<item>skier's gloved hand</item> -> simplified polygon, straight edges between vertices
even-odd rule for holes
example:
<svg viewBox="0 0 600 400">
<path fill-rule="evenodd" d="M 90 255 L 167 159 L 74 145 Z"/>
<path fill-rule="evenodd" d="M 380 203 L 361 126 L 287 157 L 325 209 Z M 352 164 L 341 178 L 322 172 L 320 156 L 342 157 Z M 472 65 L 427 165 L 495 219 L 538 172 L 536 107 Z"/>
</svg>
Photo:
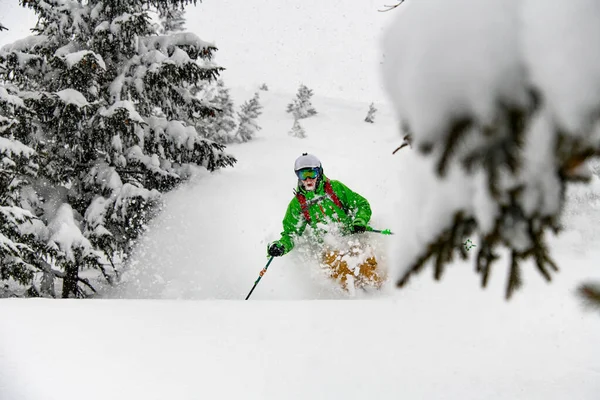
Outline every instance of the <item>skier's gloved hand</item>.
<svg viewBox="0 0 600 400">
<path fill-rule="evenodd" d="M 276 257 L 281 256 L 285 253 L 285 249 L 281 244 L 277 243 L 272 243 L 268 249 L 268 252 L 269 256 Z"/>
<path fill-rule="evenodd" d="M 351 229 L 352 233 L 362 233 L 366 231 L 366 227 L 362 225 L 353 225 Z"/>
<path fill-rule="evenodd" d="M 356 218 L 352 223 L 351 229 L 351 233 L 362 233 L 366 231 L 366 225 L 367 225 L 362 219 L 358 218 Z"/>
</svg>

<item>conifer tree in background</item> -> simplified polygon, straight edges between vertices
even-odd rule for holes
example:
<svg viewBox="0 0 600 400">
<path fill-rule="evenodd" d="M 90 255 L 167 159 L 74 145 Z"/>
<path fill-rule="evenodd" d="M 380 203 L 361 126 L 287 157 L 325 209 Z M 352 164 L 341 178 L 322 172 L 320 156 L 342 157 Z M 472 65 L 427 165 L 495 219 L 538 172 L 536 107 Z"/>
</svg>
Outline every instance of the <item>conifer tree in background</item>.
<svg viewBox="0 0 600 400">
<path fill-rule="evenodd" d="M 374 103 L 371 103 L 369 107 L 368 113 L 365 119 L 365 122 L 372 123 L 374 123 L 374 116 L 377 110 L 374 106 Z"/>
<path fill-rule="evenodd" d="M 239 125 L 236 135 L 236 140 L 240 142 L 246 142 L 252 139 L 256 133 L 261 129 L 257 124 L 256 120 L 262 113 L 261 109 L 263 108 L 259 102 L 259 93 L 255 92 L 253 98 L 243 104 L 239 113 L 238 111 Z"/>
<path fill-rule="evenodd" d="M 13 97 L 3 96 L 3 103 L 16 103 L 12 109 L 18 123 L 4 123 L 2 154 L 15 162 L 2 166 L 4 175 L 13 174 L 17 180 L 4 185 L 2 190 L 12 189 L 13 201 L 2 200 L 2 207 L 20 206 L 30 214 L 14 208 L 2 214 L 12 242 L 28 244 L 33 251 L 21 246 L 23 255 L 31 254 L 31 260 L 22 257 L 29 270 L 45 271 L 53 284 L 57 277 L 63 279 L 63 297 L 84 296 L 91 285 L 79 275 L 82 268 L 96 268 L 110 281 L 116 277 L 117 263 L 129 254 L 164 193 L 174 188 L 199 168 L 211 170 L 235 164 L 235 159 L 225 153 L 222 145 L 202 138 L 188 120 L 205 118 L 215 113 L 215 109 L 191 94 L 191 88 L 204 81 L 215 80 L 221 69 L 210 60 L 215 47 L 191 33 L 180 33 L 164 36 L 157 35 L 148 15 L 148 9 L 181 9 L 194 0 L 112 0 L 60 3 L 38 0 L 24 2 L 39 18 L 34 35 L 3 47 L 0 53 L 0 80 L 15 93 L 22 93 L 23 105 Z M 37 252 L 34 243 L 45 242 L 49 257 Z M 27 234 L 30 241 L 19 239 L 21 233 Z M 27 283 L 32 282 L 32 276 L 25 274 Z M 3 273 L 2 279 L 14 277 Z M 19 223 L 28 219 L 36 223 Z M 3 122 L 12 117 L 3 116 Z"/>
<path fill-rule="evenodd" d="M 225 85 L 222 79 L 218 79 L 216 83 L 210 83 L 204 86 L 203 90 L 206 94 L 207 98 L 207 102 L 214 110 L 208 118 L 203 118 L 199 123 L 198 129 L 204 137 L 222 144 L 229 144 L 235 142 L 235 132 L 236 126 L 234 108 L 234 104 L 228 89 Z"/>
<path fill-rule="evenodd" d="M 269 90 L 267 85 L 265 84 L 267 83 L 263 83 L 259 88 L 259 90 L 267 91 Z"/>
<path fill-rule="evenodd" d="M 294 123 L 289 133 L 291 136 L 299 138 L 306 138 L 306 134 L 304 129 L 301 125 L 299 120 L 300 118 L 296 115 L 294 115 Z"/>
<path fill-rule="evenodd" d="M 292 114 L 298 119 L 308 118 L 309 117 L 317 114 L 317 112 L 314 108 L 311 103 L 311 98 L 313 95 L 313 91 L 302 84 L 299 88 L 296 97 L 287 107 L 287 112 Z"/>
</svg>

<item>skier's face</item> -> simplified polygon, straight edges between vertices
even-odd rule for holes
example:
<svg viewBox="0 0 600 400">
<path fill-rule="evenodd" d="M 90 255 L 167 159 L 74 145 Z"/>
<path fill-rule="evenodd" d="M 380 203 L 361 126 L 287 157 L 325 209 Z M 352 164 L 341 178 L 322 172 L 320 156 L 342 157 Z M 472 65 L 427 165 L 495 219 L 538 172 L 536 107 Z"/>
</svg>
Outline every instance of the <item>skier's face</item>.
<svg viewBox="0 0 600 400">
<path fill-rule="evenodd" d="M 301 182 L 305 190 L 310 191 L 314 191 L 316 187 L 317 178 L 307 178 Z"/>
</svg>

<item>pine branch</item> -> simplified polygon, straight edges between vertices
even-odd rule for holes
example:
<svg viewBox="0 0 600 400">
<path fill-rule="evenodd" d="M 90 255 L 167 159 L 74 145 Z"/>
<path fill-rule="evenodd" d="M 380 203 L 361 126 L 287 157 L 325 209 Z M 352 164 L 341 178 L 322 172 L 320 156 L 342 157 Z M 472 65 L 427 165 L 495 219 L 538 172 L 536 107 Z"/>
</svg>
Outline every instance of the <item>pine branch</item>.
<svg viewBox="0 0 600 400">
<path fill-rule="evenodd" d="M 600 283 L 586 283 L 579 286 L 577 290 L 578 294 L 586 307 L 592 308 L 600 311 Z"/>
</svg>

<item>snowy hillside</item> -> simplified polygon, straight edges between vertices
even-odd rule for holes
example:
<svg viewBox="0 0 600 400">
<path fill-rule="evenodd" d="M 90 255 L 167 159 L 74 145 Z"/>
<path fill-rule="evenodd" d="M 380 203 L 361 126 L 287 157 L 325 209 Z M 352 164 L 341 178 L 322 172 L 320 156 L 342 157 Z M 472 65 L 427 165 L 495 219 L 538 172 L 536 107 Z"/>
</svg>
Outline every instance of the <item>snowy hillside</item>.
<svg viewBox="0 0 600 400">
<path fill-rule="evenodd" d="M 367 104 L 315 96 L 313 103 L 319 115 L 301 121 L 308 137 L 300 139 L 288 136 L 294 119 L 284 110 L 294 95 L 260 90 L 264 113 L 258 118 L 262 129 L 255 140 L 247 144 L 229 146 L 227 150 L 239 160 L 236 166 L 198 179 L 179 191 L 171 194 L 167 209 L 155 222 L 156 226 L 145 239 L 135 261 L 137 265 L 129 278 L 131 287 L 125 289 L 125 296 L 169 298 L 240 298 L 266 262 L 266 247 L 268 242 L 278 239 L 283 217 L 297 182 L 293 169 L 293 162 L 302 152 L 311 152 L 322 158 L 326 175 L 333 179 L 338 179 L 366 197 L 371 202 L 374 213 L 372 225 L 380 229 L 389 228 L 394 230 L 392 195 L 402 191 L 394 183 L 401 155 L 391 155 L 398 142 L 391 115 L 382 108 L 373 125 L 363 121 L 369 108 Z M 273 262 L 265 281 L 269 283 L 255 292 L 256 298 L 328 298 L 336 295 L 311 277 L 311 270 L 296 253 Z M 252 92 L 239 90 L 232 92 L 237 105 L 252 96 Z M 370 234 L 372 241 L 381 247 L 382 259 L 389 239 Z"/>
<path fill-rule="evenodd" d="M 200 397 L 267 399 L 343 398 L 348 399 L 446 398 L 453 399 L 594 399 L 598 391 L 600 317 L 582 310 L 572 291 L 582 279 L 600 275 L 596 263 L 600 256 L 590 238 L 600 209 L 598 185 L 573 192 L 565 237 L 554 241 L 554 252 L 563 271 L 550 286 L 530 269 L 525 276 L 525 289 L 508 303 L 503 300 L 505 265 L 500 262 L 486 291 L 480 291 L 471 263 L 456 263 L 439 284 L 425 273 L 400 292 L 387 288 L 379 294 L 348 297 L 317 274 L 315 265 L 306 264 L 294 253 L 274 260 L 249 302 L 242 302 L 266 261 L 266 243 L 277 238 L 281 221 L 295 184 L 292 162 L 300 152 L 308 151 L 320 155 L 327 175 L 341 180 L 369 199 L 374 211 L 372 226 L 393 229 L 401 240 L 412 236 L 392 215 L 398 206 L 391 198 L 410 196 L 410 170 L 405 167 L 417 155 L 407 148 L 392 156 L 399 142 L 393 120 L 383 104 L 374 124 L 362 122 L 369 105 L 315 96 L 314 105 L 319 115 L 303 121 L 309 138 L 300 140 L 287 135 L 293 121 L 284 109 L 292 94 L 259 92 L 265 109 L 258 122 L 263 128 L 253 142 L 228 148 L 239 159 L 236 167 L 200 177 L 168 196 L 167 206 L 151 228 L 120 292 L 106 292 L 107 297 L 170 299 L 205 299 L 201 301 L 92 300 L 88 301 L 2 300 L 0 330 L 0 398 L 14 400 L 75 399 L 85 392 L 88 399 L 196 399 Z M 382 261 L 388 260 L 390 237 L 372 236 Z M 252 91 L 234 90 L 236 105 L 252 96 Z M 344 299 L 353 301 L 280 301 L 292 299 Z M 33 320 L 37 326 L 50 326 L 50 330 L 32 328 Z M 585 197 L 596 200 L 580 204 Z M 100 375 L 103 385 L 94 384 Z"/>
</svg>

